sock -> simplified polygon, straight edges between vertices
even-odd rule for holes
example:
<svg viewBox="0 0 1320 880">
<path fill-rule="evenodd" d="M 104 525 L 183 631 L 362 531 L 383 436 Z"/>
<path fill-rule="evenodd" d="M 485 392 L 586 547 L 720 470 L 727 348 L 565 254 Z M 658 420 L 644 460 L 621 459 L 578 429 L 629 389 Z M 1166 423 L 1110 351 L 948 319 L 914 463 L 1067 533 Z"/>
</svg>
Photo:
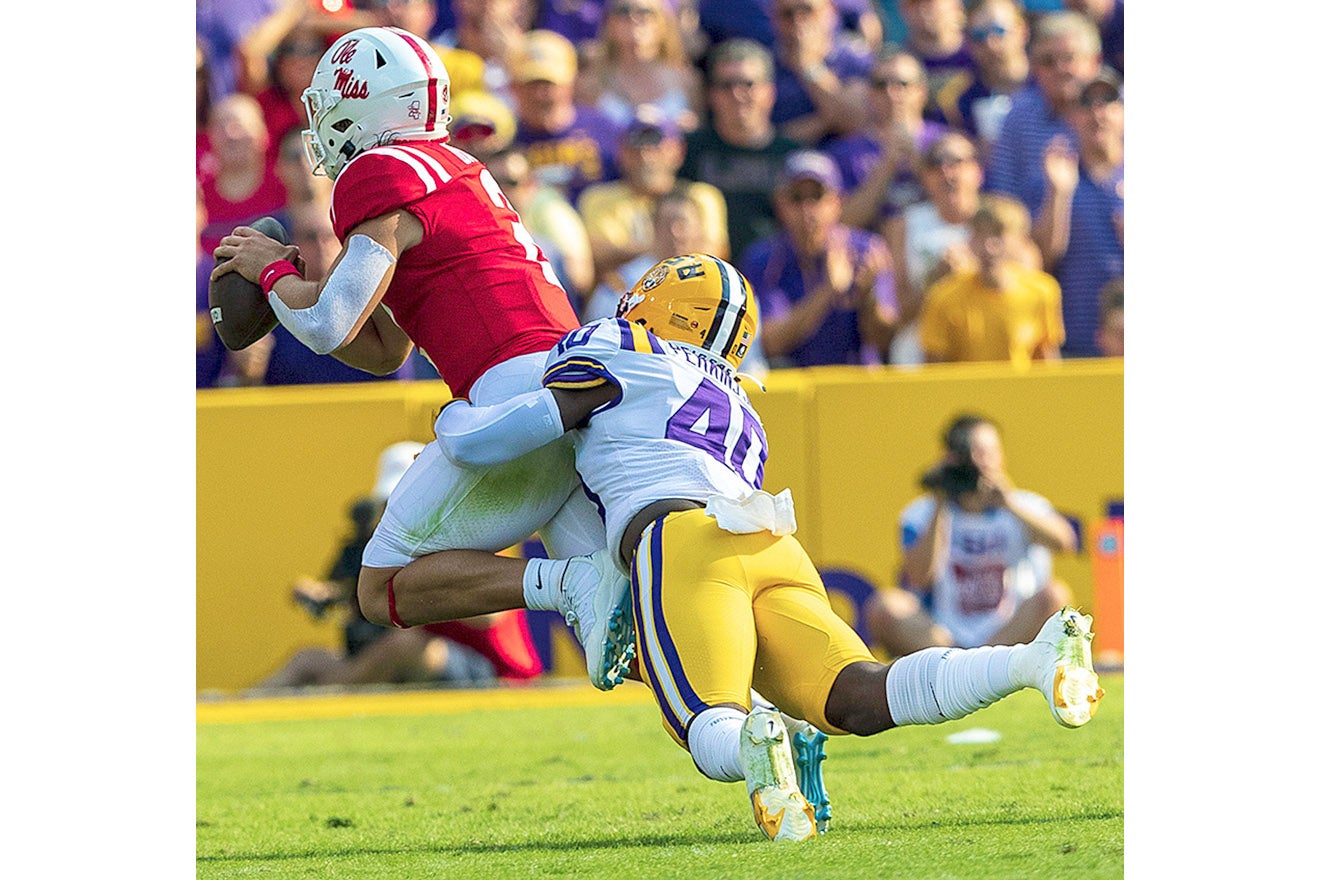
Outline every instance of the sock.
<svg viewBox="0 0 1320 880">
<path fill-rule="evenodd" d="M 560 610 L 559 599 L 563 580 L 567 573 L 570 559 L 549 559 L 533 558 L 529 560 L 523 576 L 523 592 L 526 608 L 536 610 Z"/>
<path fill-rule="evenodd" d="M 1027 646 L 986 646 L 970 649 L 932 647 L 900 658 L 891 665 L 886 680 L 888 707 L 896 725 L 933 724 L 965 717 L 1022 688 L 1010 678 L 1009 663 L 1015 652 Z"/>
<path fill-rule="evenodd" d="M 731 782 L 745 779 L 739 758 L 741 729 L 747 714 L 729 707 L 714 707 L 703 711 L 689 723 L 687 744 L 695 765 L 702 774 L 713 780 Z"/>
</svg>

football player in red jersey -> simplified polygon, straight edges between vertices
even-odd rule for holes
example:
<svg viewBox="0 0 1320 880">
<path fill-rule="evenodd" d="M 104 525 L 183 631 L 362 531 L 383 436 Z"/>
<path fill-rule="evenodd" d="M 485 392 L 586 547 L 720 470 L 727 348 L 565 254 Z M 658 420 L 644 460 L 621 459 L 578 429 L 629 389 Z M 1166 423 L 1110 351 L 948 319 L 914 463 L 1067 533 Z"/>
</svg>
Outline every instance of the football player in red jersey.
<svg viewBox="0 0 1320 880">
<path fill-rule="evenodd" d="M 344 247 L 324 279 L 304 279 L 295 265 L 297 251 L 244 226 L 236 229 L 213 251 L 220 263 L 212 277 L 234 270 L 261 285 L 281 322 L 308 347 L 378 376 L 398 369 L 417 344 L 457 397 L 487 406 L 538 388 L 546 354 L 578 321 L 553 270 L 484 164 L 448 143 L 449 74 L 427 41 L 401 29 L 373 27 L 347 32 L 326 51 L 303 98 L 310 124 L 303 141 L 314 172 L 334 179 L 330 219 Z M 585 494 L 574 468 L 572 445 L 565 439 L 503 466 L 474 468 L 452 463 L 434 441 L 426 446 L 398 484 L 365 551 L 357 593 L 366 618 L 400 627 L 462 618 L 518 607 L 559 610 L 583 643 L 590 679 L 602 690 L 620 682 L 634 654 L 627 576 L 606 551 L 601 515 Z M 443 554 L 448 548 L 497 552 L 538 533 L 553 559 L 527 559 L 520 584 L 492 555 L 487 569 L 476 554 Z M 508 431 L 559 419 L 558 412 L 526 409 L 510 414 Z"/>
</svg>

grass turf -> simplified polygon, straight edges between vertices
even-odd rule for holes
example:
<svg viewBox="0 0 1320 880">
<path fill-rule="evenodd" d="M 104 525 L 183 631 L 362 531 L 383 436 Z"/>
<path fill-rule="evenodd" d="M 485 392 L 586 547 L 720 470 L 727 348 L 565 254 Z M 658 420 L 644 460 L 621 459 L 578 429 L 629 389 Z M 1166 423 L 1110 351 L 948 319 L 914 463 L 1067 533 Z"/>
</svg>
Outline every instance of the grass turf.
<svg viewBox="0 0 1320 880">
<path fill-rule="evenodd" d="M 836 816 L 828 834 L 804 845 L 771 844 L 755 829 L 742 785 L 706 781 L 659 726 L 658 712 L 635 683 L 580 705 L 538 705 L 531 708 L 480 708 L 412 715 L 363 713 L 336 718 L 323 699 L 305 701 L 326 717 L 217 723 L 199 722 L 197 729 L 196 877 L 327 878 L 503 877 L 900 878 L 1117 878 L 1123 876 L 1123 684 L 1121 675 L 1101 676 L 1108 693 L 1093 723 L 1073 732 L 1056 726 L 1038 692 L 1021 692 L 960 722 L 894 730 L 871 738 L 832 737 L 823 769 Z M 960 746 L 946 742 L 950 733 L 984 727 L 1003 734 L 998 742 Z"/>
</svg>

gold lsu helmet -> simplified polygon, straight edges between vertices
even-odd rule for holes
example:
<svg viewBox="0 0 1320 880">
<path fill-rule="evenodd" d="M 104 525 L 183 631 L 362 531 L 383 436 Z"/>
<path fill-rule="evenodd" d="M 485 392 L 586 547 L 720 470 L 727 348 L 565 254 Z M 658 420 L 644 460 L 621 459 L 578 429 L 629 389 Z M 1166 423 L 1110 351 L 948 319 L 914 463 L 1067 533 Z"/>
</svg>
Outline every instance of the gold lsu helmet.
<svg viewBox="0 0 1320 880">
<path fill-rule="evenodd" d="M 736 369 L 745 356 L 757 330 L 758 312 L 751 285 L 739 271 L 726 261 L 707 254 L 686 254 L 663 260 L 655 264 L 621 299 L 615 315 L 643 326 L 660 338 L 694 345 L 718 355 Z"/>
</svg>

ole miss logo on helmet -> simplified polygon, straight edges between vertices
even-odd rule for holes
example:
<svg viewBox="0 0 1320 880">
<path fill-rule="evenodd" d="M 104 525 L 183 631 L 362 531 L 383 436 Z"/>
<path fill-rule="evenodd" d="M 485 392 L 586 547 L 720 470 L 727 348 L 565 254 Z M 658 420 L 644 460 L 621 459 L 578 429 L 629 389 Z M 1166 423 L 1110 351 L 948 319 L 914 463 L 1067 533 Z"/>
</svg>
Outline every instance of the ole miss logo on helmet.
<svg viewBox="0 0 1320 880">
<path fill-rule="evenodd" d="M 335 51 L 330 60 L 332 64 L 338 65 L 348 63 L 354 57 L 359 41 L 356 39 L 351 39 L 346 41 Z"/>
<path fill-rule="evenodd" d="M 334 89 L 340 93 L 344 99 L 363 99 L 369 97 L 369 88 L 366 82 L 354 78 L 351 70 L 341 68 L 336 70 Z"/>
</svg>

